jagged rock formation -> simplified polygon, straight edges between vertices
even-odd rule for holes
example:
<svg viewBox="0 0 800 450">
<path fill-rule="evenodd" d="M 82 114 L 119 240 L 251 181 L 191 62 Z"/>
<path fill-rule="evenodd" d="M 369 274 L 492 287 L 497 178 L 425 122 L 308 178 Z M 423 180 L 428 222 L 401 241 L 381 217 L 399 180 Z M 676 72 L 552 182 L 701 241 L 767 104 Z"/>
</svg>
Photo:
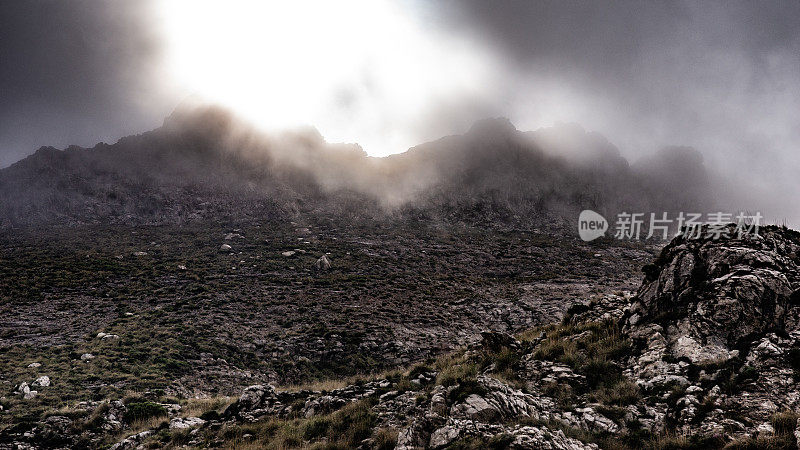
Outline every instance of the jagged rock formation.
<svg viewBox="0 0 800 450">
<path fill-rule="evenodd" d="M 625 328 L 639 349 L 630 362 L 629 372 L 646 391 L 656 391 L 668 385 L 684 386 L 689 394 L 669 413 L 682 430 L 747 434 L 767 428 L 771 416 L 785 410 L 798 411 L 800 391 L 796 384 L 800 343 L 800 269 L 800 233 L 780 227 L 762 227 L 758 236 L 750 234 L 737 238 L 734 225 L 725 229 L 732 238 L 718 240 L 677 238 L 664 249 L 654 264 L 645 267 L 646 278 L 627 312 Z M 735 410 L 736 418 L 729 417 Z"/>
<path fill-rule="evenodd" d="M 386 158 L 371 158 L 357 145 L 327 143 L 315 129 L 272 134 L 263 133 L 219 108 L 179 109 L 165 120 L 163 127 L 135 136 L 126 137 L 111 145 L 102 143 L 90 149 L 70 147 L 63 151 L 47 146 L 0 172 L 0 226 L 19 225 L 109 223 L 136 224 L 168 224 L 207 220 L 239 221 L 288 217 L 306 213 L 338 219 L 359 218 L 391 218 L 478 222 L 488 224 L 515 222 L 545 222 L 589 208 L 609 213 L 622 209 L 671 211 L 701 208 L 708 197 L 708 178 L 695 150 L 685 149 L 632 167 L 604 137 L 573 124 L 521 133 L 507 119 L 490 119 L 478 123 L 464 135 L 446 137 Z M 692 166 L 693 188 L 687 191 L 682 177 L 687 166 Z"/>
</svg>

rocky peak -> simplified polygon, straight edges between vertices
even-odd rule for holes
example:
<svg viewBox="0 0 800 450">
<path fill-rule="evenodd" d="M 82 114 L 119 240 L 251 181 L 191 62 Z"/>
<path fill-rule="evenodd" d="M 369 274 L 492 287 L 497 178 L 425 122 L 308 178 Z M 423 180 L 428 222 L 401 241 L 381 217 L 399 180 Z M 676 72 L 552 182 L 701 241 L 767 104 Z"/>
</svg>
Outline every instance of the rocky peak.
<svg viewBox="0 0 800 450">
<path fill-rule="evenodd" d="M 499 117 L 497 118 L 489 118 L 476 121 L 469 130 L 468 134 L 473 135 L 488 136 L 493 137 L 513 135 L 517 132 L 517 129 L 509 119 L 504 117 Z"/>
</svg>

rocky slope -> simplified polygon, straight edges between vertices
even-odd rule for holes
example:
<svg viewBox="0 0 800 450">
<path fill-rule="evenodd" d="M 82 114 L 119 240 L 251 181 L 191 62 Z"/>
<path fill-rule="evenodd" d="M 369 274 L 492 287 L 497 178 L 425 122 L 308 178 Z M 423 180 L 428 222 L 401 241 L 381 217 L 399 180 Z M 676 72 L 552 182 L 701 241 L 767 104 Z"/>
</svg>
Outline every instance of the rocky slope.
<svg viewBox="0 0 800 450">
<path fill-rule="evenodd" d="M 800 285 L 800 232 L 768 226 L 757 236 L 689 240 L 678 237 L 663 250 L 655 263 L 644 267 L 645 279 L 635 296 L 607 294 L 571 308 L 562 322 L 535 328 L 515 336 L 486 332 L 479 343 L 413 367 L 335 387 L 279 390 L 267 385 L 251 385 L 231 404 L 211 403 L 201 410 L 185 402 L 182 409 L 152 393 L 122 402 L 83 404 L 72 410 L 54 413 L 25 433 L 6 430 L 6 442 L 54 442 L 91 445 L 109 428 L 124 431 L 114 449 L 177 446 L 255 448 L 286 448 L 315 445 L 321 448 L 524 448 L 549 449 L 634 448 L 796 448 L 798 437 L 800 330 L 798 296 Z M 117 418 L 141 412 L 144 403 L 150 405 L 152 422 L 134 427 Z"/>
</svg>

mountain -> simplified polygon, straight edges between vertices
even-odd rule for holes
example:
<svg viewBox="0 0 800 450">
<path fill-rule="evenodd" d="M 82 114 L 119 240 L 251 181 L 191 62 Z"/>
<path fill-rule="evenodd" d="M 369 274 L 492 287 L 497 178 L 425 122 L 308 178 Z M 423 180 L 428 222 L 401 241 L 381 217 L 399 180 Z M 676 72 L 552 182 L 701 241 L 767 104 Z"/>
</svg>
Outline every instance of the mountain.
<svg viewBox="0 0 800 450">
<path fill-rule="evenodd" d="M 167 118 L 159 129 L 89 148 L 72 147 L 62 150 L 43 146 L 36 153 L 0 171 L 0 226 L 46 224 L 114 223 L 142 224 L 175 223 L 214 219 L 235 221 L 313 214 L 339 219 L 360 218 L 414 219 L 497 223 L 519 222 L 536 223 L 589 208 L 608 213 L 625 209 L 639 211 L 697 209 L 707 202 L 711 187 L 698 152 L 688 148 L 668 149 L 649 160 L 631 166 L 606 139 L 575 124 L 564 124 L 531 132 L 520 132 L 506 119 L 490 119 L 478 122 L 464 135 L 449 136 L 411 148 L 407 152 L 383 158 L 370 157 L 356 144 L 330 144 L 313 128 L 272 134 L 262 132 L 218 107 L 180 108 Z"/>
</svg>

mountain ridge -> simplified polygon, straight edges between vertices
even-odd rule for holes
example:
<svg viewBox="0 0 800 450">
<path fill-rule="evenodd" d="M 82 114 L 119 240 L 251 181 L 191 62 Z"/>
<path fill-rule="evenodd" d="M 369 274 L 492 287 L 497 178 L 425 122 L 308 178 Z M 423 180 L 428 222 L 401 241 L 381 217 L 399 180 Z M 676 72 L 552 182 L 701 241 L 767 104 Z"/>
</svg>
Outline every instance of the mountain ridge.
<svg viewBox="0 0 800 450">
<path fill-rule="evenodd" d="M 608 212 L 624 209 L 667 211 L 707 204 L 711 195 L 707 172 L 697 151 L 686 147 L 676 154 L 665 151 L 640 164 L 630 165 L 614 146 L 597 132 L 588 132 L 575 123 L 526 132 L 519 131 L 507 118 L 479 120 L 465 134 L 448 136 L 415 146 L 403 153 L 380 158 L 368 156 L 358 144 L 329 144 L 315 128 L 269 134 L 259 131 L 222 108 L 179 109 L 165 119 L 162 127 L 140 134 L 124 137 L 113 144 L 100 143 L 91 148 L 72 146 L 62 150 L 46 147 L 0 171 L 0 192 L 6 200 L 0 207 L 0 225 L 108 223 L 176 223 L 225 217 L 235 220 L 265 217 L 290 217 L 299 214 L 324 214 L 332 217 L 360 215 L 364 218 L 397 220 L 415 217 L 446 221 L 486 221 L 514 222 L 547 220 L 589 208 Z M 694 191 L 677 195 L 685 181 L 680 178 L 686 167 L 693 167 Z"/>
</svg>

